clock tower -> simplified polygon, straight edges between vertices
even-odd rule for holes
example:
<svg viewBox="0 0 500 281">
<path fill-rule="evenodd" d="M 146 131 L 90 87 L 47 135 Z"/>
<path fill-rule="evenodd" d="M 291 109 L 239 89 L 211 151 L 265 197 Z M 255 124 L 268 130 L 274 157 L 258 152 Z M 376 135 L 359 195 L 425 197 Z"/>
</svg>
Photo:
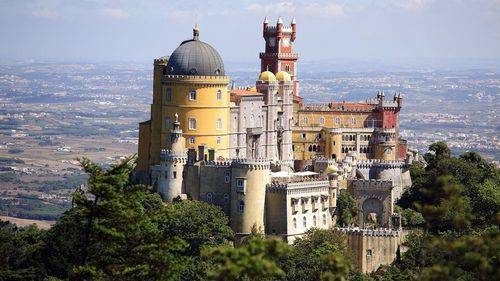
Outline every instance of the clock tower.
<svg viewBox="0 0 500 281">
<path fill-rule="evenodd" d="M 296 77 L 297 73 L 297 64 L 298 54 L 293 52 L 293 46 L 296 35 L 296 22 L 295 18 L 292 19 L 291 26 L 285 26 L 281 17 L 279 17 L 276 26 L 270 26 L 267 16 L 263 23 L 263 36 L 265 40 L 265 52 L 260 52 L 261 66 L 261 73 L 267 70 L 276 73 L 280 71 L 285 71 L 290 74 L 293 84 L 293 92 L 294 96 L 299 97 L 299 91 L 298 82 Z"/>
</svg>

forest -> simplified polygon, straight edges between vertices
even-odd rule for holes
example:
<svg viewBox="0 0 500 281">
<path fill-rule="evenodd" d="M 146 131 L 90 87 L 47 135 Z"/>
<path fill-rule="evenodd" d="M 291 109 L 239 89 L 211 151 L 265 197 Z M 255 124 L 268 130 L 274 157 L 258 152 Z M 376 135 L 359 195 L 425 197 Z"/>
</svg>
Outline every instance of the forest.
<svg viewBox="0 0 500 281">
<path fill-rule="evenodd" d="M 411 230 L 405 243 L 405 251 L 401 251 L 394 263 L 368 275 L 357 270 L 344 234 L 334 229 L 326 230 L 313 229 L 290 245 L 278 239 L 265 237 L 259 229 L 254 229 L 251 235 L 235 243 L 235 235 L 229 226 L 227 217 L 218 207 L 198 201 L 185 200 L 166 204 L 150 187 L 130 183 L 130 174 L 134 166 L 134 158 L 130 157 L 105 169 L 87 159 L 80 159 L 81 166 L 88 175 L 88 191 L 77 190 L 73 195 L 72 207 L 62 215 L 54 226 L 46 231 L 32 226 L 21 228 L 7 222 L 0 222 L 0 280 L 500 280 L 500 230 L 500 170 L 476 153 L 470 151 L 454 158 L 445 142 L 438 142 L 431 145 L 425 155 L 426 167 L 416 162 L 411 168 L 413 184 L 397 203 L 397 212 L 401 213 L 404 227 Z M 339 196 L 337 215 L 340 226 L 355 221 L 357 210 L 352 198 L 346 193 Z"/>
</svg>

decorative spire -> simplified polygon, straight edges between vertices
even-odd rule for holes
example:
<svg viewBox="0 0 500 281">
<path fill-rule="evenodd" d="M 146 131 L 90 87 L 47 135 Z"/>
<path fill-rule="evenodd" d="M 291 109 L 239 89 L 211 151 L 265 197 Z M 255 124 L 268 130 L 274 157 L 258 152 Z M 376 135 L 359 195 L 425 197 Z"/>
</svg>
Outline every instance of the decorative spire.
<svg viewBox="0 0 500 281">
<path fill-rule="evenodd" d="M 266 16 L 263 23 L 266 24 L 268 24 L 269 20 L 268 22 L 268 17 Z"/>
<path fill-rule="evenodd" d="M 292 24 L 296 24 L 296 20 L 295 15 L 292 19 L 292 20 L 291 24 L 294 25 Z"/>
<path fill-rule="evenodd" d="M 194 28 L 193 29 L 193 40 L 199 40 L 199 34 L 200 30 L 197 23 L 196 23 Z"/>
<path fill-rule="evenodd" d="M 278 18 L 277 24 L 278 23 L 279 24 L 283 24 L 283 20 L 281 16 Z"/>
</svg>

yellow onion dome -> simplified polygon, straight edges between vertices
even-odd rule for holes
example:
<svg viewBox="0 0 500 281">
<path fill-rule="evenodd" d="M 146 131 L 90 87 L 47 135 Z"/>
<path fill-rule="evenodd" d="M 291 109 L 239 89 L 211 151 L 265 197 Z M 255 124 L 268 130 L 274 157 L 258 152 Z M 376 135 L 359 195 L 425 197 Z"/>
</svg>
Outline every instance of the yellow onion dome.
<svg viewBox="0 0 500 281">
<path fill-rule="evenodd" d="M 276 73 L 276 79 L 279 81 L 291 81 L 291 77 L 290 74 L 284 71 L 280 71 Z"/>
<path fill-rule="evenodd" d="M 337 166 L 335 165 L 331 165 L 327 167 L 327 173 L 330 174 L 337 173 L 339 170 Z"/>
<path fill-rule="evenodd" d="M 272 72 L 268 71 L 263 71 L 259 76 L 259 80 L 268 82 L 272 81 L 276 81 L 276 77 L 275 76 Z"/>
</svg>

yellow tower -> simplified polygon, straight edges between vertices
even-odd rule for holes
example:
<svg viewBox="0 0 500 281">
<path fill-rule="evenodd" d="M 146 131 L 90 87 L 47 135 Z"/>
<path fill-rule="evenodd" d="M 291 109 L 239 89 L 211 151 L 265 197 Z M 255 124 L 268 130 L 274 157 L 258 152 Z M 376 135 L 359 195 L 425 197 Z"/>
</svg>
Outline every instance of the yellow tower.
<svg viewBox="0 0 500 281">
<path fill-rule="evenodd" d="M 199 29 L 197 25 L 193 30 L 193 38 L 182 42 L 178 48 L 167 58 L 155 60 L 153 83 L 153 103 L 151 107 L 151 120 L 141 125 L 139 135 L 139 155 L 137 171 L 147 173 L 150 166 L 159 164 L 161 149 L 171 149 L 170 133 L 176 113 L 178 115 L 181 129 L 186 140 L 186 148 L 198 150 L 199 146 L 204 146 L 203 151 L 208 154 L 209 150 L 214 150 L 216 156 L 229 157 L 229 110 L 230 97 L 228 89 L 229 78 L 225 75 L 224 64 L 218 52 L 210 45 L 199 40 Z"/>
</svg>

